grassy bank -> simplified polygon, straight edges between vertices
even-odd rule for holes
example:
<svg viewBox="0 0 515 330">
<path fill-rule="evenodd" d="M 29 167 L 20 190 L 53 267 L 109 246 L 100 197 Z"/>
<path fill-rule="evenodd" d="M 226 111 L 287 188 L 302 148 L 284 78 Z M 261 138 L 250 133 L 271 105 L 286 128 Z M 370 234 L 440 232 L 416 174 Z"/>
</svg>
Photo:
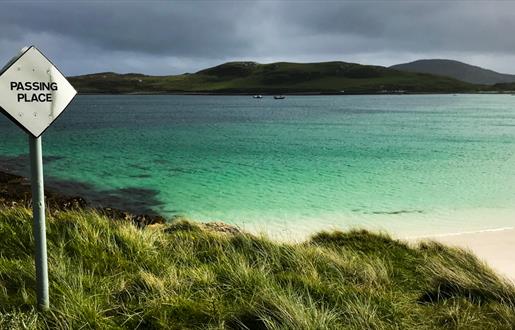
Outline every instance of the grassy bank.
<svg viewBox="0 0 515 330">
<path fill-rule="evenodd" d="M 385 236 L 356 231 L 345 233 L 320 233 L 304 244 L 288 245 L 240 233 L 219 232 L 188 222 L 151 226 L 141 230 L 126 222 L 111 221 L 91 211 L 69 211 L 57 213 L 48 219 L 48 237 L 51 301 L 51 312 L 40 314 L 35 311 L 33 244 L 30 211 L 24 208 L 0 209 L 0 328 L 126 329 L 194 328 L 203 329 L 238 328 L 261 329 L 383 329 L 391 328 L 414 329 L 448 328 L 477 329 L 511 329 L 515 323 L 515 288 L 502 280 L 470 254 L 434 243 L 428 243 L 413 248 Z"/>
</svg>

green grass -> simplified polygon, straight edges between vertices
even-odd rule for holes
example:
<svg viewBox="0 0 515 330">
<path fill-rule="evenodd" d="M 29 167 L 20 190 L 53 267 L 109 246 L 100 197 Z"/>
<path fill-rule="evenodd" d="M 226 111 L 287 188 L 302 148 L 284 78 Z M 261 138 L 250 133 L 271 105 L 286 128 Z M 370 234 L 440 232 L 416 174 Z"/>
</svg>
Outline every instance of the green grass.
<svg viewBox="0 0 515 330">
<path fill-rule="evenodd" d="M 86 93 L 236 93 L 330 93 L 340 94 L 342 90 L 346 93 L 380 93 L 385 90 L 391 91 L 402 90 L 409 92 L 468 92 L 480 90 L 483 86 L 467 83 L 450 78 L 428 74 L 405 72 L 378 66 L 373 66 L 342 62 L 306 63 L 290 63 L 284 62 L 268 64 L 260 64 L 252 62 L 230 62 L 192 74 L 186 74 L 171 76 L 149 76 L 138 74 L 131 74 L 121 75 L 113 73 L 100 73 L 69 78 L 71 82 L 79 92 Z"/>
<path fill-rule="evenodd" d="M 40 313 L 34 309 L 35 292 L 31 212 L 25 208 L 0 209 L 0 329 L 39 329 L 44 328 L 77 329 L 352 329 L 512 329 L 515 324 L 515 288 L 499 277 L 473 256 L 463 251 L 428 242 L 416 247 L 412 247 L 383 235 L 360 231 L 320 233 L 304 244 L 284 244 L 242 233 L 232 234 L 219 233 L 192 222 L 178 221 L 169 225 L 139 229 L 124 221 L 111 221 L 92 211 L 73 211 L 61 212 L 47 219 L 51 308 L 50 312 Z"/>
</svg>

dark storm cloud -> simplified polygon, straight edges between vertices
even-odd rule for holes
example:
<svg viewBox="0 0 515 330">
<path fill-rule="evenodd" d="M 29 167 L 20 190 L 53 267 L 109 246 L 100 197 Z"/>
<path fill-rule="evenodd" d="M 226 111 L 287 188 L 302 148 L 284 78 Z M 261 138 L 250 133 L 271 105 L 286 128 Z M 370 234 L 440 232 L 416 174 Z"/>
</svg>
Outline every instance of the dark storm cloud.
<svg viewBox="0 0 515 330">
<path fill-rule="evenodd" d="M 514 31 L 515 25 L 515 2 L 484 2 L 474 1 L 464 2 L 438 1 L 424 2 L 409 2 L 405 1 L 397 2 L 360 2 L 334 4 L 327 6 L 311 6 L 310 10 L 300 10 L 297 16 L 289 22 L 298 24 L 299 29 L 308 34 L 323 35 L 329 34 L 337 37 L 355 36 L 360 42 L 372 42 L 370 46 L 373 50 L 385 47 L 411 51 L 442 49 L 446 51 L 496 51 L 515 52 L 515 39 L 510 37 L 510 31 Z"/>
<path fill-rule="evenodd" d="M 51 56 L 68 75 L 99 71 L 140 72 L 155 74 L 166 74 L 197 70 L 229 60 L 254 60 L 264 62 L 281 60 L 300 61 L 338 60 L 387 65 L 420 58 L 449 57 L 507 72 L 515 72 L 515 40 L 511 33 L 515 28 L 515 2 L 490 2 L 382 1 L 338 2 L 324 1 L 193 1 L 125 2 L 121 1 L 99 2 L 84 2 L 41 1 L 37 2 L 5 2 L 0 5 L 0 60 L 5 61 L 25 44 L 35 44 Z"/>
<path fill-rule="evenodd" d="M 235 27 L 231 17 L 238 13 L 237 6 L 231 6 L 220 11 L 219 5 L 215 6 L 210 3 L 203 3 L 199 6 L 192 6 L 187 3 L 113 3 L 109 2 L 101 3 L 51 3 L 45 2 L 29 4 L 23 2 L 11 5 L 11 10 L 1 12 L 0 17 L 4 26 L 21 29 L 27 32 L 35 31 L 64 36 L 110 51 L 135 51 L 153 54 L 172 53 L 176 55 L 196 55 L 200 54 L 211 55 L 222 48 L 229 48 L 236 51 L 242 50 L 247 44 L 229 37 L 218 38 L 217 35 L 226 36 L 233 35 Z"/>
</svg>

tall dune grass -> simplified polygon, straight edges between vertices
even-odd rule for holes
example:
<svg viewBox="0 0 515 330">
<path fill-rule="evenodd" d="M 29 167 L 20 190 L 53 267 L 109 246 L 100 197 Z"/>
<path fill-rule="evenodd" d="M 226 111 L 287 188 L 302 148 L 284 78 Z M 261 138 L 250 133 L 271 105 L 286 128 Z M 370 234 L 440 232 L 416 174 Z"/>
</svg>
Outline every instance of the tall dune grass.
<svg viewBox="0 0 515 330">
<path fill-rule="evenodd" d="M 184 329 L 434 329 L 511 329 L 515 324 L 515 288 L 467 252 L 430 242 L 414 247 L 388 237 L 363 231 L 319 233 L 303 244 L 284 244 L 242 233 L 230 234 L 217 232 L 191 222 L 179 221 L 169 225 L 139 229 L 123 221 L 111 221 L 92 211 L 68 211 L 48 218 L 48 239 L 51 310 L 46 313 L 36 312 L 31 211 L 23 208 L 0 209 L 0 329 Z"/>
</svg>

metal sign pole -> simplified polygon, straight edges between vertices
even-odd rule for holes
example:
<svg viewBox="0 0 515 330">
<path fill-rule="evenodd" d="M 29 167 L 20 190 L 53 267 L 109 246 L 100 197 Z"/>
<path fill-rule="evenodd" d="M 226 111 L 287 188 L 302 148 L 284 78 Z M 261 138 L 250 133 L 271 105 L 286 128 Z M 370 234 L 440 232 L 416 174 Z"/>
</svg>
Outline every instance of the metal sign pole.
<svg viewBox="0 0 515 330">
<path fill-rule="evenodd" d="M 30 152 L 31 174 L 32 202 L 33 208 L 33 228 L 35 243 L 35 261 L 36 269 L 37 301 L 38 307 L 42 310 L 49 310 L 49 304 L 48 273 L 45 216 L 44 186 L 43 173 L 42 150 L 41 137 L 36 138 L 29 134 L 29 146 Z"/>
<path fill-rule="evenodd" d="M 0 70 L 0 113 L 4 114 L 16 124 L 26 131 L 29 136 L 33 214 L 33 229 L 35 245 L 35 254 L 37 302 L 39 310 L 49 310 L 49 294 L 45 210 L 43 170 L 41 136 L 64 111 L 75 96 L 77 92 L 60 71 L 35 47 L 31 46 L 23 49 L 20 54 L 11 60 L 5 67 Z"/>
</svg>

